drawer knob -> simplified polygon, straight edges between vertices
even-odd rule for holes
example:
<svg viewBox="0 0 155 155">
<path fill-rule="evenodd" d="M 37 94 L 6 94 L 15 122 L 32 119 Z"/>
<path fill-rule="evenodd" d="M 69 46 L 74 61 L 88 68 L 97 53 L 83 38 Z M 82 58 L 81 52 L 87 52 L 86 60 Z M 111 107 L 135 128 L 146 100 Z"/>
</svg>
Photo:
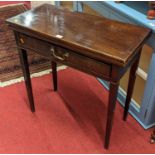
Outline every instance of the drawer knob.
<svg viewBox="0 0 155 155">
<path fill-rule="evenodd" d="M 54 48 L 51 48 L 52 54 L 54 57 L 55 58 L 60 60 L 63 61 L 68 57 L 69 57 L 69 53 L 65 53 L 61 56 L 63 57 L 58 56 L 55 51 Z"/>
<path fill-rule="evenodd" d="M 20 41 L 23 45 L 24 44 L 24 40 L 21 38 L 20 37 Z"/>
</svg>

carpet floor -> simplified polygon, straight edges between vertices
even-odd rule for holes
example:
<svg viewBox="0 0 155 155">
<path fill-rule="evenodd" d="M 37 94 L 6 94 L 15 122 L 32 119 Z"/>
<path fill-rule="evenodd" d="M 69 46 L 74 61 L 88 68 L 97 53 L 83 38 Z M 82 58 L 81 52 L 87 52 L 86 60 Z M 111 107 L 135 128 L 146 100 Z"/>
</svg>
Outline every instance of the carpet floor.
<svg viewBox="0 0 155 155">
<path fill-rule="evenodd" d="M 0 88 L 0 153 L 155 153 L 155 145 L 149 143 L 149 141 L 151 130 L 145 130 L 129 115 L 127 122 L 123 122 L 122 118 L 123 108 L 117 103 L 115 114 L 114 123 L 111 137 L 111 141 L 109 150 L 105 150 L 103 147 L 103 139 L 105 132 L 106 117 L 108 97 L 108 93 L 95 78 L 86 74 L 70 68 L 69 69 L 58 71 L 58 92 L 53 92 L 52 88 L 53 88 L 50 74 L 35 78 L 32 79 L 36 111 L 34 114 L 30 112 L 25 88 L 23 82 L 2 88 Z"/>
</svg>

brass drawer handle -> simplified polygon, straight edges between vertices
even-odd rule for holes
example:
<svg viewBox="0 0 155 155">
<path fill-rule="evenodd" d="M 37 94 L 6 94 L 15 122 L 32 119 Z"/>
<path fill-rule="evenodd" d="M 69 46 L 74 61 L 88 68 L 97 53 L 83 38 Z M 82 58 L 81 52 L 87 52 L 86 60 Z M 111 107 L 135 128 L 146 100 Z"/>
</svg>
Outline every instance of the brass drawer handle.
<svg viewBox="0 0 155 155">
<path fill-rule="evenodd" d="M 24 44 L 24 40 L 21 38 L 20 37 L 20 41 L 23 45 Z"/>
<path fill-rule="evenodd" d="M 57 55 L 56 54 L 54 48 L 51 48 L 52 54 L 54 57 L 62 61 L 64 61 L 68 56 L 69 58 L 69 53 L 64 53 L 62 57 L 61 57 Z"/>
</svg>

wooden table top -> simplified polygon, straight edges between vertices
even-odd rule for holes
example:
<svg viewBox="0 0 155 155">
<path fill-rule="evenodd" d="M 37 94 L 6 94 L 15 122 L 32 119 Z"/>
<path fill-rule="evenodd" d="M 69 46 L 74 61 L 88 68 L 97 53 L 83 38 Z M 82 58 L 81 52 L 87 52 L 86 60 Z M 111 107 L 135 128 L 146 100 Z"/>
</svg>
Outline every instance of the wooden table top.
<svg viewBox="0 0 155 155">
<path fill-rule="evenodd" d="M 46 4 L 16 16 L 7 20 L 7 22 L 13 29 L 17 30 L 22 30 L 23 33 L 28 33 L 39 35 L 41 40 L 42 36 L 49 41 L 53 42 L 59 45 L 73 50 L 81 54 L 103 61 L 117 65 L 121 66 L 125 66 L 136 53 L 138 48 L 141 46 L 148 37 L 151 32 L 151 30 L 142 27 L 124 23 L 112 20 L 102 17 L 95 16 L 83 13 L 73 12 L 61 9 L 56 8 L 56 7 L 49 4 Z"/>
</svg>

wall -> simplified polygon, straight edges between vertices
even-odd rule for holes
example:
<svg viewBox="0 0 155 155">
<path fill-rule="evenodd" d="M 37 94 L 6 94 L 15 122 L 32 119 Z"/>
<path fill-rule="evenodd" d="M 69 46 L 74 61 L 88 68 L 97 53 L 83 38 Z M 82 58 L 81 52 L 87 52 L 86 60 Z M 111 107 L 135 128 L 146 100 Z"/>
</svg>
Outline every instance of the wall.
<svg viewBox="0 0 155 155">
<path fill-rule="evenodd" d="M 31 5 L 32 9 L 34 7 L 36 7 L 44 3 L 46 3 L 53 4 L 54 6 L 54 1 L 31 1 Z"/>
</svg>

